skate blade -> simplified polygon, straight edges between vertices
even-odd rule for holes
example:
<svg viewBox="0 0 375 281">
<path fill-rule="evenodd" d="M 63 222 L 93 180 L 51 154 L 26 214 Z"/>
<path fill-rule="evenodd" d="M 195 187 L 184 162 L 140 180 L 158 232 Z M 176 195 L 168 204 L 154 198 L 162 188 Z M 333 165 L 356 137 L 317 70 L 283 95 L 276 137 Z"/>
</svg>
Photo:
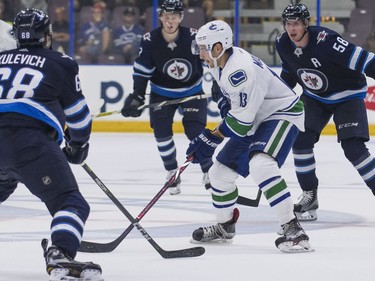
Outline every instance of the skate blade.
<svg viewBox="0 0 375 281">
<path fill-rule="evenodd" d="M 177 195 L 181 193 L 181 191 L 180 187 L 170 187 L 169 189 L 170 195 Z"/>
<path fill-rule="evenodd" d="M 79 277 L 68 276 L 69 272 L 69 270 L 65 268 L 56 268 L 51 271 L 49 281 L 104 281 L 99 270 L 96 270 L 88 269 L 81 272 L 81 276 Z"/>
<path fill-rule="evenodd" d="M 228 244 L 232 244 L 233 240 L 234 239 L 216 239 L 208 241 L 199 241 L 191 238 L 190 243 L 195 244 L 218 245 Z"/>
<path fill-rule="evenodd" d="M 82 281 L 104 281 L 104 279 L 102 277 L 100 270 L 94 269 L 86 269 L 81 272 L 81 277 Z"/>
<path fill-rule="evenodd" d="M 295 212 L 295 214 L 298 220 L 303 222 L 310 221 L 316 221 L 317 219 L 317 217 L 316 210 L 312 210 L 303 213 L 297 212 Z"/>
<path fill-rule="evenodd" d="M 298 243 L 299 244 L 294 244 L 293 241 L 288 241 L 284 242 L 279 245 L 278 244 L 278 249 L 283 252 L 288 253 L 302 253 L 311 252 L 315 251 L 315 249 L 311 247 L 310 243 L 306 240 L 303 240 Z"/>
</svg>

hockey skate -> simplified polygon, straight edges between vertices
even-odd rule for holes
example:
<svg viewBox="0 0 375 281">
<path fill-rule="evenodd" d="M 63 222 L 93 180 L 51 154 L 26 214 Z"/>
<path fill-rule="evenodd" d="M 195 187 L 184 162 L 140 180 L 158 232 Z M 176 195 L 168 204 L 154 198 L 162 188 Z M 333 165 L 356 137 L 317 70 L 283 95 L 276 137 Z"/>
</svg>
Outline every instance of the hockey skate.
<svg viewBox="0 0 375 281">
<path fill-rule="evenodd" d="M 80 262 L 76 261 L 68 256 L 60 249 L 56 246 L 52 245 L 47 250 L 48 240 L 43 238 L 42 242 L 42 246 L 46 263 L 46 268 L 47 272 L 50 276 L 49 280 L 52 281 L 104 281 L 101 275 L 102 271 L 100 266 L 91 262 Z"/>
<path fill-rule="evenodd" d="M 313 221 L 317 220 L 317 215 L 316 211 L 319 207 L 317 195 L 317 188 L 316 188 L 309 191 L 303 191 L 302 195 L 299 197 L 300 201 L 296 204 L 294 204 L 294 212 L 299 220 L 302 221 Z"/>
<path fill-rule="evenodd" d="M 176 195 L 181 193 L 181 187 L 180 189 L 181 180 L 179 176 L 169 188 L 169 191 L 171 195 Z M 177 169 L 173 169 L 175 170 L 169 170 L 166 179 L 166 183 L 174 176 L 177 171 Z"/>
<path fill-rule="evenodd" d="M 208 173 L 208 172 L 204 173 L 203 176 L 202 182 L 204 185 L 206 190 L 209 190 L 211 187 L 210 179 Z"/>
<path fill-rule="evenodd" d="M 282 230 L 277 233 L 283 236 L 279 237 L 275 242 L 276 247 L 283 252 L 290 253 L 309 252 L 314 251 L 309 242 L 309 237 L 305 232 L 296 218 L 287 223 L 282 226 Z"/>
<path fill-rule="evenodd" d="M 195 230 L 192 235 L 191 243 L 197 244 L 202 243 L 214 244 L 225 243 L 232 243 L 233 239 L 235 235 L 235 225 L 238 219 L 239 215 L 239 211 L 236 207 L 233 212 L 233 217 L 230 221 L 223 223 L 218 223 L 218 224 L 206 227 L 201 227 Z"/>
</svg>

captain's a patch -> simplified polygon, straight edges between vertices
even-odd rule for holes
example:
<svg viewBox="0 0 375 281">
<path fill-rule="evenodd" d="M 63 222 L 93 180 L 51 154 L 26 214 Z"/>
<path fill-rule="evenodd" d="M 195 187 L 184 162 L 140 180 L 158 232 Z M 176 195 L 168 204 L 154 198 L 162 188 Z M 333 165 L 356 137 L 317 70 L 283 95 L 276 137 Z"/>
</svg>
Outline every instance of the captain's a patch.
<svg viewBox="0 0 375 281">
<path fill-rule="evenodd" d="M 233 73 L 229 76 L 229 80 L 232 86 L 235 87 L 236 87 L 246 81 L 247 81 L 247 76 L 244 70 L 239 70 Z"/>
</svg>

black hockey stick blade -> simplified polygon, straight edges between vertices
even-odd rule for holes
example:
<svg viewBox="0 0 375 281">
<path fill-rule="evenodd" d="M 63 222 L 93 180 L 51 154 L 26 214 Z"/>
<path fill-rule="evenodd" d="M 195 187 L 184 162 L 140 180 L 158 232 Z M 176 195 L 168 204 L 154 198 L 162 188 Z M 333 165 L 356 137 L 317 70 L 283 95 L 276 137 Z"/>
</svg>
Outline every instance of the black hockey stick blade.
<svg viewBox="0 0 375 281">
<path fill-rule="evenodd" d="M 237 204 L 243 205 L 251 207 L 258 207 L 261 197 L 262 193 L 261 189 L 258 189 L 258 191 L 256 199 L 252 199 L 241 196 L 238 196 L 237 200 Z"/>
<path fill-rule="evenodd" d="M 121 235 L 114 240 L 110 242 L 106 243 L 99 243 L 87 241 L 81 241 L 80 247 L 78 250 L 79 252 L 94 253 L 107 253 L 111 252 L 116 249 L 119 244 L 121 243 L 134 227 L 132 223 Z"/>
<path fill-rule="evenodd" d="M 200 246 L 196 247 L 179 250 L 175 250 L 169 251 L 161 250 L 160 253 L 163 258 L 168 259 L 172 258 L 191 257 L 197 257 L 203 255 L 205 252 L 205 248 L 203 247 Z"/>
</svg>

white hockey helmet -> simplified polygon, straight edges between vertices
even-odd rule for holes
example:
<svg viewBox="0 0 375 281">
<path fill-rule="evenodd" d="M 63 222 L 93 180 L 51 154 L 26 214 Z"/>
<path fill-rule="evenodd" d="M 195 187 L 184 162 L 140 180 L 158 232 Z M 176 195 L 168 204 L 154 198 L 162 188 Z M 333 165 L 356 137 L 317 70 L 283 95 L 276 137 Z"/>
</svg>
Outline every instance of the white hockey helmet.
<svg viewBox="0 0 375 281">
<path fill-rule="evenodd" d="M 199 29 L 195 39 L 197 45 L 204 45 L 207 51 L 211 52 L 213 45 L 217 43 L 221 43 L 222 47 L 223 47 L 224 51 L 232 47 L 233 47 L 233 33 L 231 28 L 225 21 L 219 20 L 215 20 L 210 22 L 209 22 L 203 26 Z"/>
</svg>

